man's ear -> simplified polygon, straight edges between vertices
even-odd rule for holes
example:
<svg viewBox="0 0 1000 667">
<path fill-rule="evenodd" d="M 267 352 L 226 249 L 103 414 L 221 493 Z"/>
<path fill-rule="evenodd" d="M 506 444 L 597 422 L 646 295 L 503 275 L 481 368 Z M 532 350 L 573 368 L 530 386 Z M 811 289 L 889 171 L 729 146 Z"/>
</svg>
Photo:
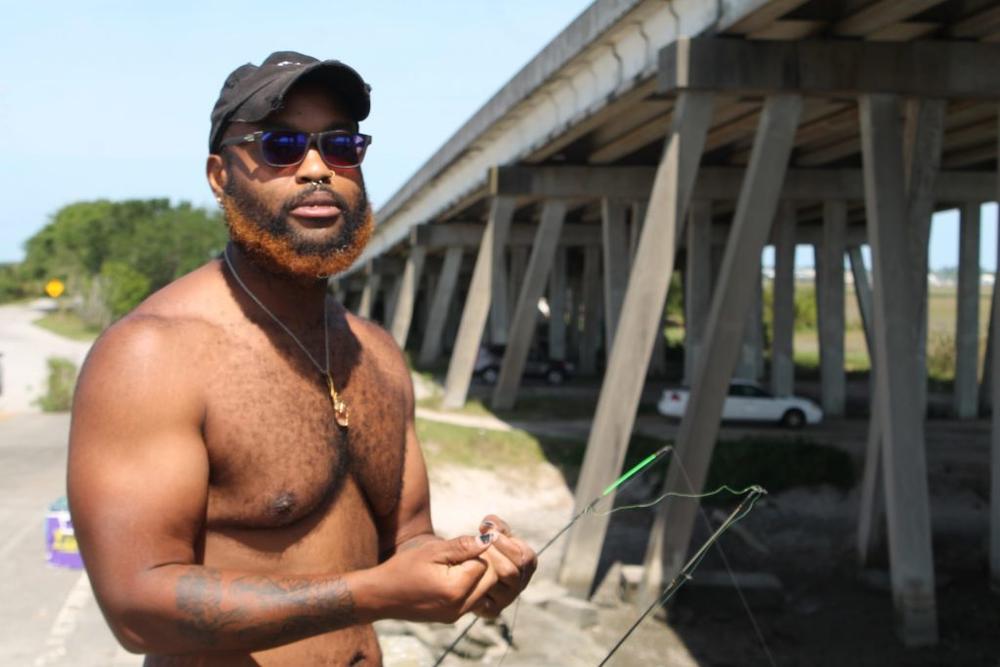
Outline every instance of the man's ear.
<svg viewBox="0 0 1000 667">
<path fill-rule="evenodd" d="M 226 162 L 219 154 L 210 154 L 206 161 L 206 177 L 209 185 L 216 199 L 221 199 L 229 178 L 229 174 L 227 170 Z"/>
</svg>

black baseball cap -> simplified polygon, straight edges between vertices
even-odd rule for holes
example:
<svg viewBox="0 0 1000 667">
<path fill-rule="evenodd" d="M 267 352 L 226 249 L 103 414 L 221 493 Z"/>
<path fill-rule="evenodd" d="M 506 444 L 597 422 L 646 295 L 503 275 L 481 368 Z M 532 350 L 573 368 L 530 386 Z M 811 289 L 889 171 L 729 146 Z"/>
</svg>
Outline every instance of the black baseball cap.
<svg viewBox="0 0 1000 667">
<path fill-rule="evenodd" d="M 258 122 L 282 107 L 286 95 L 293 85 L 307 75 L 328 83 L 341 97 L 355 121 L 364 120 L 370 113 L 370 87 L 353 68 L 337 60 L 321 60 L 292 51 L 279 51 L 271 54 L 258 66 L 248 63 L 239 67 L 227 77 L 211 114 L 211 127 L 209 141 L 209 153 L 216 153 L 226 125 L 232 122 Z"/>
</svg>

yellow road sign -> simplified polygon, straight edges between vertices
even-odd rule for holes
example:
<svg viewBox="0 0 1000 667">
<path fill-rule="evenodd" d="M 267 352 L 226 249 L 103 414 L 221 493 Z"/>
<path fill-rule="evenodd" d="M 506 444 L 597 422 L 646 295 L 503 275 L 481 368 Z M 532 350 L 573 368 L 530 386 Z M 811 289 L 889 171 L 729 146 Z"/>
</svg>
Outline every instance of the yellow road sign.
<svg viewBox="0 0 1000 667">
<path fill-rule="evenodd" d="M 52 298 L 58 298 L 65 290 L 65 285 L 60 279 L 51 279 L 45 286 L 45 291 L 48 296 Z"/>
</svg>

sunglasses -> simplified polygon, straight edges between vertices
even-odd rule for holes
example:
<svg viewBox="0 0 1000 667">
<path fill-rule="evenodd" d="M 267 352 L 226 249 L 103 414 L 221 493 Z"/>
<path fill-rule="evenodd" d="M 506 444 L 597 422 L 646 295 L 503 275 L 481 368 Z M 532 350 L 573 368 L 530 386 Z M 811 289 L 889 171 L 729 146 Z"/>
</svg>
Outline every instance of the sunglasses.
<svg viewBox="0 0 1000 667">
<path fill-rule="evenodd" d="M 310 133 L 291 130 L 261 130 L 249 134 L 222 140 L 219 146 L 229 146 L 247 143 L 258 143 L 263 161 L 270 166 L 280 168 L 297 165 L 303 161 L 314 142 L 324 162 L 331 168 L 351 168 L 359 166 L 373 138 L 369 135 L 341 130 L 334 130 Z"/>
</svg>

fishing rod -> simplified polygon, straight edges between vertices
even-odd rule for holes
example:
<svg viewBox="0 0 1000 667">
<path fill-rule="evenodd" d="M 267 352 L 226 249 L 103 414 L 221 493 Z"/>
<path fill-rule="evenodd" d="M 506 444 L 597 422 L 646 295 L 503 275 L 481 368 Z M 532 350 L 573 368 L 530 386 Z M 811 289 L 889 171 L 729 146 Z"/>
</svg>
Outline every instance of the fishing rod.
<svg viewBox="0 0 1000 667">
<path fill-rule="evenodd" d="M 605 488 L 601 494 L 595 498 L 578 513 L 564 526 L 549 539 L 535 554 L 538 558 L 577 522 L 581 518 L 585 515 L 592 512 L 599 502 L 615 490 L 623 488 L 637 475 L 673 449 L 673 445 L 667 445 L 648 456 L 634 466 Z M 468 633 L 481 617 L 475 617 L 446 648 L 432 667 L 438 667 Z"/>
<path fill-rule="evenodd" d="M 768 492 L 760 486 L 752 486 L 747 489 L 745 496 L 737 507 L 679 571 L 662 594 L 649 605 L 612 648 L 597 667 L 603 667 L 649 614 L 655 609 L 667 603 L 682 585 L 692 578 L 692 574 L 712 546 L 734 525 L 752 511 L 756 502 Z"/>
</svg>

